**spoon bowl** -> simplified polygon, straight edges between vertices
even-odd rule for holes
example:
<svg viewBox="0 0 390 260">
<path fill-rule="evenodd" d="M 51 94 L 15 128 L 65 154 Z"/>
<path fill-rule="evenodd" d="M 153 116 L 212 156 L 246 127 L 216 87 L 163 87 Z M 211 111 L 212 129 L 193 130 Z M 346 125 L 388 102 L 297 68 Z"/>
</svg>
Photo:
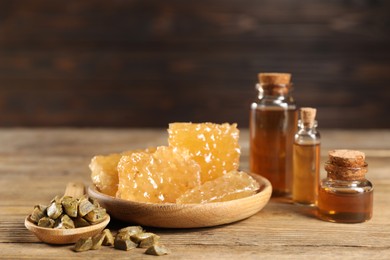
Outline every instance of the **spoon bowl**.
<svg viewBox="0 0 390 260">
<path fill-rule="evenodd" d="M 110 216 L 108 216 L 100 223 L 85 227 L 74 228 L 70 229 L 62 229 L 46 228 L 38 226 L 34 223 L 32 221 L 28 215 L 25 219 L 25 225 L 27 229 L 34 233 L 37 238 L 43 242 L 50 244 L 71 244 L 77 242 L 81 238 L 87 238 L 95 235 L 100 233 L 107 225 L 110 221 Z"/>
<path fill-rule="evenodd" d="M 95 235 L 99 233 L 107 226 L 110 221 L 110 216 L 107 214 L 106 218 L 101 222 L 89 226 L 69 229 L 61 229 L 49 228 L 41 227 L 37 225 L 31 220 L 30 215 L 25 218 L 25 227 L 33 233 L 37 238 L 43 242 L 51 244 L 69 244 L 77 242 L 81 238 L 86 238 Z M 68 183 L 65 192 L 65 196 L 79 197 L 84 194 L 84 185 L 81 183 Z"/>
<path fill-rule="evenodd" d="M 107 195 L 98 191 L 95 186 L 90 186 L 87 191 L 90 197 L 97 199 L 102 206 L 107 209 L 111 216 L 122 221 L 151 227 L 174 228 L 194 228 L 215 226 L 235 222 L 249 217 L 260 211 L 267 203 L 271 197 L 272 187 L 269 181 L 263 177 L 255 174 L 250 175 L 260 184 L 260 188 L 258 192 L 251 196 L 239 199 L 229 201 L 198 204 L 153 203 L 147 203 L 124 200 Z"/>
</svg>

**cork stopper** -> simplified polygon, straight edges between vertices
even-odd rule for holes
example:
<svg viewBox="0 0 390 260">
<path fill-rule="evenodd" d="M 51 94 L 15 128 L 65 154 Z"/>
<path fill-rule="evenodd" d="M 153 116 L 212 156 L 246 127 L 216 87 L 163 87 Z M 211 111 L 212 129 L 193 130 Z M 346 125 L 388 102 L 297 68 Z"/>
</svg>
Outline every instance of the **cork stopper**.
<svg viewBox="0 0 390 260">
<path fill-rule="evenodd" d="M 338 166 L 330 163 L 330 162 L 326 162 L 324 167 L 328 174 L 329 178 L 337 180 L 352 181 L 364 180 L 365 176 L 368 171 L 367 166 L 367 164 L 364 165 L 360 167 L 348 167 Z"/>
<path fill-rule="evenodd" d="M 259 73 L 258 75 L 258 79 L 261 84 L 281 84 L 286 85 L 284 84 L 289 84 L 291 79 L 291 74 L 287 73 Z"/>
<path fill-rule="evenodd" d="M 333 150 L 328 152 L 329 157 L 329 161 L 333 164 L 338 166 L 351 167 L 360 167 L 364 165 L 365 163 L 365 155 L 364 153 L 359 151 L 353 150 L 339 149 L 341 150 Z"/>
<path fill-rule="evenodd" d="M 315 118 L 316 116 L 316 110 L 317 109 L 308 107 L 304 107 L 300 109 L 300 112 L 301 120 L 304 126 L 312 128 L 314 125 Z"/>
<path fill-rule="evenodd" d="M 360 180 L 364 179 L 367 172 L 367 164 L 365 161 L 365 155 L 363 152 L 352 150 L 340 149 L 342 150 L 333 150 L 328 153 L 329 157 L 329 161 L 325 165 L 325 169 L 328 173 L 328 177 L 334 179 L 351 181 L 356 180 Z"/>
</svg>

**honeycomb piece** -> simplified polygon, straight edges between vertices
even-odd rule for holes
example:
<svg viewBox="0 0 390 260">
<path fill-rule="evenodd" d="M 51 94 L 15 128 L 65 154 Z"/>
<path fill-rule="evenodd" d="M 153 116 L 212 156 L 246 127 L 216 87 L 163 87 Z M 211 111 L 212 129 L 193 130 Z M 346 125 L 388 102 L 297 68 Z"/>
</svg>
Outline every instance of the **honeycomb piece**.
<svg viewBox="0 0 390 260">
<path fill-rule="evenodd" d="M 241 171 L 232 171 L 224 175 L 186 192 L 175 201 L 180 204 L 197 203 L 202 203 L 219 202 L 233 200 L 253 195 L 260 189 L 259 183 L 246 173 Z"/>
<path fill-rule="evenodd" d="M 169 136 L 168 141 L 170 147 L 184 148 L 188 149 L 191 155 L 196 162 L 198 162 L 201 168 L 201 184 L 219 177 L 233 170 L 237 170 L 239 166 L 240 149 L 238 141 L 239 137 L 239 131 L 236 124 L 231 125 L 227 123 L 223 124 L 205 123 L 194 124 L 192 123 L 171 123 L 168 130 Z"/>
<path fill-rule="evenodd" d="M 98 188 L 101 192 L 114 197 L 117 191 L 118 179 L 117 165 L 119 161 L 122 156 L 119 152 L 114 154 L 111 154 L 106 156 L 102 155 L 98 155 L 93 157 L 89 165 L 91 172 L 91 176 L 93 184 Z"/>
<path fill-rule="evenodd" d="M 117 166 L 120 159 L 123 155 L 129 155 L 135 152 L 144 151 L 142 150 L 130 150 L 120 153 L 115 153 L 107 155 L 98 155 L 93 157 L 90 162 L 89 167 L 91 171 L 91 178 L 93 183 L 101 192 L 111 196 L 115 196 L 117 192 L 118 186 L 118 175 Z M 145 150 L 145 152 L 153 152 L 156 148 L 152 147 Z"/>
<path fill-rule="evenodd" d="M 200 167 L 190 156 L 188 151 L 186 150 L 163 146 L 159 146 L 154 153 L 147 153 L 143 152 L 133 153 L 127 156 L 122 156 L 118 164 L 119 181 L 117 197 L 123 199 L 141 202 L 163 203 L 168 202 L 174 203 L 178 197 L 188 190 L 200 185 Z"/>
</svg>

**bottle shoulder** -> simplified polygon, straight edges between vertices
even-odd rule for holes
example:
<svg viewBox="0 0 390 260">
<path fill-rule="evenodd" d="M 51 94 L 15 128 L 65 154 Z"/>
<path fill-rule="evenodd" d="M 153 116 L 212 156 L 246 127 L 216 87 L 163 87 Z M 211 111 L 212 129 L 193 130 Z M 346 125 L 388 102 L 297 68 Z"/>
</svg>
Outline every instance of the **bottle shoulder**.
<svg viewBox="0 0 390 260">
<path fill-rule="evenodd" d="M 285 106 L 285 104 L 292 105 L 290 106 L 295 106 L 295 101 L 291 93 L 287 92 L 283 92 L 281 93 L 277 92 L 273 94 L 270 94 L 263 91 L 259 91 L 257 98 L 257 99 L 254 100 L 253 104 L 255 104 L 260 107 L 265 106 Z"/>
<path fill-rule="evenodd" d="M 312 129 L 308 131 L 305 129 L 299 129 L 295 135 L 294 137 L 295 141 L 295 143 L 300 144 L 320 144 L 321 140 L 321 138 L 320 134 L 316 129 Z"/>
<path fill-rule="evenodd" d="M 320 183 L 320 188 L 323 189 L 327 190 L 329 192 L 351 193 L 360 193 L 369 192 L 373 191 L 373 185 L 370 181 L 366 179 L 358 181 L 351 181 L 333 180 L 328 178 L 324 178 Z"/>
<path fill-rule="evenodd" d="M 287 102 L 284 100 L 262 100 L 264 99 L 252 102 L 251 107 L 252 110 L 257 110 L 255 109 L 262 110 L 287 110 L 285 109 L 292 110 L 297 110 L 297 108 L 295 102 Z"/>
</svg>

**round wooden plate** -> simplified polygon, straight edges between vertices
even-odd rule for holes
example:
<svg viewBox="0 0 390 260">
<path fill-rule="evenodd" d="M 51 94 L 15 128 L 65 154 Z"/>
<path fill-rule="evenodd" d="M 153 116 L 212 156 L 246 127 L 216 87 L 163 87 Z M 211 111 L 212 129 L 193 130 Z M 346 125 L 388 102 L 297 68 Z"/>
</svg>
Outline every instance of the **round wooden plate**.
<svg viewBox="0 0 390 260">
<path fill-rule="evenodd" d="M 260 211 L 267 203 L 271 197 L 272 187 L 268 180 L 258 175 L 252 174 L 250 175 L 260 183 L 260 190 L 255 195 L 239 199 L 223 202 L 219 202 L 200 204 L 183 204 L 165 203 L 161 204 L 153 203 L 145 203 L 125 200 L 116 198 L 99 192 L 94 186 L 90 186 L 87 191 L 89 196 L 98 200 L 102 207 L 106 208 L 112 217 L 123 221 L 141 225 L 153 227 L 174 228 L 194 228 L 215 226 L 235 222 L 249 217 Z"/>
</svg>

